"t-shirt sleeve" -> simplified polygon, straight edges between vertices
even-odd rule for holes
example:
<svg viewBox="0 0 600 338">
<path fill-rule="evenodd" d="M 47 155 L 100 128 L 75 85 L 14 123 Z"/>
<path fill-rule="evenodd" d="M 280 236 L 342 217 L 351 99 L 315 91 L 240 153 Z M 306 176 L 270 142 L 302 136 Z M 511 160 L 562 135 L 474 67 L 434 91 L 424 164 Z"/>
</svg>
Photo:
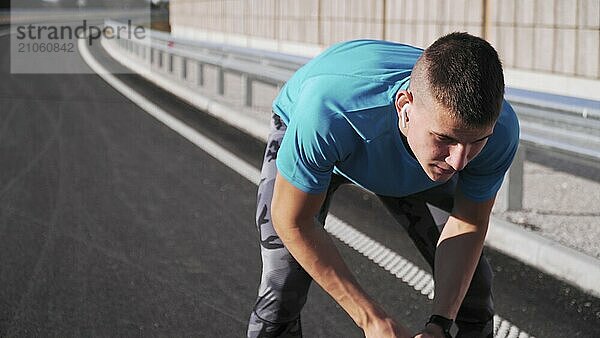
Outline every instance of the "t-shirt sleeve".
<svg viewBox="0 0 600 338">
<path fill-rule="evenodd" d="M 468 164 L 466 168 L 459 173 L 459 188 L 464 195 L 475 201 L 485 201 L 495 196 L 502 184 L 504 177 L 512 162 L 517 150 L 519 142 L 519 125 L 518 120 L 514 111 L 508 102 L 503 101 L 502 110 L 493 134 L 480 154 Z"/>
<path fill-rule="evenodd" d="M 320 193 L 325 191 L 328 187 L 335 164 L 345 158 L 347 153 L 345 149 L 352 137 L 352 130 L 345 119 L 331 109 L 331 102 L 327 102 L 323 94 L 324 88 L 319 88 L 318 84 L 310 83 L 303 88 L 294 107 L 294 111 L 280 146 L 276 162 L 279 173 L 289 182 L 300 190 L 309 193 Z"/>
</svg>

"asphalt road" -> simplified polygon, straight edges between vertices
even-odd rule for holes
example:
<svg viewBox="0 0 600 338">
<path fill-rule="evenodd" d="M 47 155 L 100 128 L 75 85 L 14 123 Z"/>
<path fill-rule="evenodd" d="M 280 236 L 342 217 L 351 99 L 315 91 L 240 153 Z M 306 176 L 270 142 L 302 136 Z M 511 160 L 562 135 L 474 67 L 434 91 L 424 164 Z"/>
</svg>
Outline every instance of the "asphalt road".
<svg viewBox="0 0 600 338">
<path fill-rule="evenodd" d="M 0 37 L 0 248 L 0 336 L 156 336 L 243 337 L 260 276 L 258 236 L 254 223 L 255 186 L 138 108 L 95 75 L 9 75 L 8 37 Z M 495 271 L 495 301 L 499 315 L 536 337 L 600 337 L 600 300 L 496 252 L 486 249 Z M 417 331 L 427 317 L 431 302 L 341 242 L 335 242 L 363 286 L 402 322 Z M 427 268 L 402 230 L 371 196 L 351 187 L 343 187 L 334 200 L 333 213 L 423 268 Z M 165 109 L 247 161 L 258 166 L 265 145 L 209 117 L 131 74 L 118 77 Z M 361 337 L 361 333 L 343 311 L 315 285 L 303 314 L 305 337 Z M 104 64 L 111 62 L 97 47 L 92 52 Z"/>
</svg>

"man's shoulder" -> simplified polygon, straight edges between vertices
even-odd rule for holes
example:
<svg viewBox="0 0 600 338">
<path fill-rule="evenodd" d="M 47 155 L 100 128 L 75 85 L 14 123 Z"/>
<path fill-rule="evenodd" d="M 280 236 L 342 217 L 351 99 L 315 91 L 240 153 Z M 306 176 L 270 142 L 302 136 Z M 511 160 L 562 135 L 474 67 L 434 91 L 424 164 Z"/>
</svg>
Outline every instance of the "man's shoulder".
<svg viewBox="0 0 600 338">
<path fill-rule="evenodd" d="M 423 49 L 415 46 L 410 45 L 386 40 L 368 39 L 356 39 L 354 40 L 343 41 L 332 45 L 325 50 L 321 55 L 326 56 L 329 54 L 334 54 L 331 52 L 341 52 L 360 53 L 364 51 L 378 51 L 385 52 L 389 51 L 396 52 L 405 52 L 412 54 L 420 55 L 423 51 Z"/>
<path fill-rule="evenodd" d="M 309 62 L 304 70 L 304 79 L 322 75 L 328 75 L 349 76 L 349 79 L 369 78 L 370 80 L 397 81 L 397 71 L 410 71 L 423 50 L 413 46 L 382 40 L 373 40 L 363 39 L 361 40 L 353 40 L 337 43 L 328 48 Z"/>
<path fill-rule="evenodd" d="M 336 44 L 329 48 L 302 67 L 289 79 L 273 103 L 273 109 L 281 113 L 286 121 L 294 119 L 296 111 L 303 114 L 310 110 L 315 111 L 324 110 L 352 111 L 366 109 L 387 104 L 389 100 L 391 92 L 408 79 L 415 63 L 423 50 L 411 46 L 380 40 L 353 40 Z"/>
</svg>

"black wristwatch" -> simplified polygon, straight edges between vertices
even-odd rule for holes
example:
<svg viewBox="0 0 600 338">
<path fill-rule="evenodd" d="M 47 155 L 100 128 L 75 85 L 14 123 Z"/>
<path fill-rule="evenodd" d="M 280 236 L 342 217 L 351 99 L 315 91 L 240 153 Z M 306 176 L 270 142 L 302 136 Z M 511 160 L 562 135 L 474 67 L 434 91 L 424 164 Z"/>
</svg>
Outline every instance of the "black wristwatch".
<svg viewBox="0 0 600 338">
<path fill-rule="evenodd" d="M 450 333 L 451 326 L 452 328 L 453 320 L 449 319 L 439 315 L 432 315 L 429 319 L 429 321 L 425 324 L 434 324 L 440 327 L 442 330 L 446 338 L 452 338 L 452 337 Z"/>
</svg>

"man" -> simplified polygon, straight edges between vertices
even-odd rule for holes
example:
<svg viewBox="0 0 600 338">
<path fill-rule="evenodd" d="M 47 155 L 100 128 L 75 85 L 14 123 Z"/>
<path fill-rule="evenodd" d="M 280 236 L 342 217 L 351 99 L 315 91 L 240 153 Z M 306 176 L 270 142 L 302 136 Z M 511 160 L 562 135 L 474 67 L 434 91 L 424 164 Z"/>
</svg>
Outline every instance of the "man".
<svg viewBox="0 0 600 338">
<path fill-rule="evenodd" d="M 274 113 L 258 191 L 257 225 L 260 234 L 263 269 L 258 298 L 251 315 L 248 330 L 248 337 L 301 337 L 300 312 L 306 300 L 309 285 L 313 279 L 344 309 L 368 337 L 413 337 L 408 329 L 393 319 L 363 291 L 351 274 L 323 227 L 331 196 L 340 184 L 353 183 L 375 193 L 408 234 L 434 271 L 435 295 L 432 316 L 418 337 L 447 337 L 449 328 L 454 322 L 458 328 L 458 337 L 493 337 L 492 270 L 481 252 L 494 199 L 518 146 L 519 128 L 515 113 L 503 99 L 504 83 L 501 63 L 495 50 L 484 40 L 465 33 L 452 33 L 439 39 L 424 51 L 415 47 L 383 41 L 361 40 L 342 43 L 333 46 L 298 70 L 282 89 L 273 105 Z"/>
</svg>

